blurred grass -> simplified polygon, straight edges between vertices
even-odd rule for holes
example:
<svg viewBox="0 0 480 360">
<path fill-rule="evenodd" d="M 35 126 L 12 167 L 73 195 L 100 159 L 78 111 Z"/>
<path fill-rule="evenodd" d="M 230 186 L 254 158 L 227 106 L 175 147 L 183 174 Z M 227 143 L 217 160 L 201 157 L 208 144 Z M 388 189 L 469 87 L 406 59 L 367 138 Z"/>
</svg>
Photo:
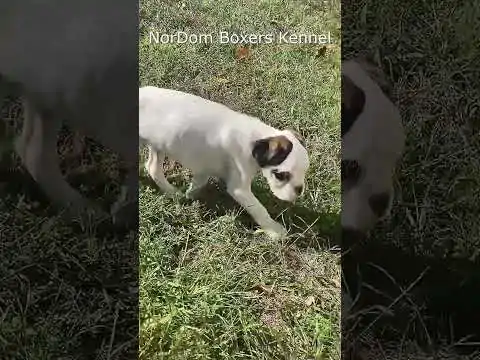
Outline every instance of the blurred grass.
<svg viewBox="0 0 480 360">
<path fill-rule="evenodd" d="M 373 243 L 393 243 L 406 251 L 445 260 L 446 265 L 450 259 L 462 259 L 466 262 L 478 260 L 480 241 L 480 130 L 479 114 L 480 96 L 480 50 L 478 37 L 480 12 L 471 0 L 459 1 L 428 1 L 410 0 L 405 2 L 360 0 L 352 2 L 342 12 L 342 58 L 351 58 L 359 54 L 368 54 L 383 68 L 394 87 L 394 100 L 400 108 L 407 137 L 406 150 L 397 173 L 397 190 L 395 207 L 391 219 L 379 225 L 369 240 Z M 368 341 L 378 351 L 365 356 L 373 358 L 430 358 L 415 344 L 415 339 L 406 338 L 401 342 L 378 345 L 378 338 Z M 410 294 L 398 302 L 397 306 L 410 309 L 415 321 L 423 322 L 420 314 L 428 314 L 428 310 Z M 439 358 L 462 358 L 452 352 L 452 344 L 446 344 L 438 353 Z M 426 328 L 410 329 L 419 336 L 428 336 Z M 396 262 L 393 257 L 389 266 L 403 268 L 406 264 Z M 445 288 L 459 285 L 444 283 Z"/>
<path fill-rule="evenodd" d="M 4 148 L 0 161 L 0 352 L 2 359 L 64 359 L 123 358 L 137 354 L 138 318 L 138 240 L 136 231 L 121 235 L 103 231 L 94 226 L 83 227 L 79 224 L 66 224 L 60 221 L 59 213 L 51 207 L 12 151 L 12 140 L 22 127 L 22 106 L 14 95 L 0 99 L 0 126 Z M 75 135 L 64 128 L 59 139 L 59 157 L 67 179 L 89 197 L 103 203 L 111 202 L 119 193 L 121 166 L 114 155 L 99 145 L 87 139 L 77 152 L 73 151 Z"/>
<path fill-rule="evenodd" d="M 358 1 L 346 12 L 345 21 L 350 26 L 344 34 L 342 56 L 347 58 L 361 52 L 376 56 L 394 84 L 395 101 L 399 104 L 407 134 L 407 147 L 398 172 L 398 181 L 401 186 L 394 219 L 376 234 L 379 239 L 388 238 L 405 247 L 412 248 L 419 252 L 467 258 L 478 256 L 480 244 L 480 210 L 478 206 L 480 198 L 480 173 L 479 96 L 480 90 L 478 61 L 480 57 L 477 34 L 479 25 L 471 20 L 480 18 L 480 14 L 471 1 L 463 1 L 454 5 L 454 1 L 426 2 L 411 0 L 404 5 L 394 1 L 383 2 L 376 7 L 373 1 Z"/>
</svg>

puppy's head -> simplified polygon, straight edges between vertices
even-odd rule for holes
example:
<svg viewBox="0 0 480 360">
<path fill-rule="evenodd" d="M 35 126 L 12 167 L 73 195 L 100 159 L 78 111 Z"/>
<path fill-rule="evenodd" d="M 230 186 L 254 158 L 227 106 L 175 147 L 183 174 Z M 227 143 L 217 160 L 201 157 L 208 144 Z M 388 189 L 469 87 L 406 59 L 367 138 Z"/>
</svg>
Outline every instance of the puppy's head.
<svg viewBox="0 0 480 360">
<path fill-rule="evenodd" d="M 354 60 L 349 60 L 342 63 L 342 112 L 341 116 L 342 154 L 341 171 L 342 193 L 342 225 L 345 229 L 344 236 L 353 240 L 358 238 L 358 234 L 365 235 L 372 230 L 379 221 L 387 217 L 391 210 L 394 196 L 393 183 L 394 170 L 403 148 L 404 136 L 400 114 L 397 108 L 390 98 L 391 86 L 386 79 L 381 69 L 365 58 L 359 58 Z"/>
<path fill-rule="evenodd" d="M 293 130 L 286 130 L 280 132 L 274 136 L 260 139 L 254 142 L 252 149 L 252 155 L 262 170 L 263 174 L 266 179 L 273 194 L 278 198 L 285 201 L 294 202 L 299 196 L 303 194 L 305 182 L 305 176 L 309 166 L 309 159 L 305 144 L 301 136 Z"/>
</svg>

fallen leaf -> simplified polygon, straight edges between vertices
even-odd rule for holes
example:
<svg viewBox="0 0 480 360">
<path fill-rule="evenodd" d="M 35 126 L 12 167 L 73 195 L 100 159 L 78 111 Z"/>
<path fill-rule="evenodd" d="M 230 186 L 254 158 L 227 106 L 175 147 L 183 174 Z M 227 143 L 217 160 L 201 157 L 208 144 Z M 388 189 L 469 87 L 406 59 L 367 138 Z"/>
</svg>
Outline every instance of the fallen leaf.
<svg viewBox="0 0 480 360">
<path fill-rule="evenodd" d="M 250 50 L 248 47 L 240 46 L 236 49 L 236 53 L 235 55 L 237 60 L 244 60 L 250 57 Z"/>
<path fill-rule="evenodd" d="M 322 57 L 328 54 L 334 46 L 332 45 L 324 45 L 317 49 L 317 50 L 315 54 L 316 57 Z"/>
<path fill-rule="evenodd" d="M 308 307 L 312 306 L 315 302 L 315 297 L 313 296 L 308 296 L 306 300 L 305 301 L 305 305 Z"/>
<path fill-rule="evenodd" d="M 255 290 L 261 293 L 271 294 L 273 291 L 273 286 L 266 285 L 260 284 L 256 284 L 258 285 L 253 286 L 251 290 Z"/>
<path fill-rule="evenodd" d="M 226 84 L 230 82 L 230 80 L 226 78 L 221 77 L 217 77 L 214 79 L 218 82 L 216 83 L 222 84 Z"/>
<path fill-rule="evenodd" d="M 327 48 L 324 46 L 318 49 L 317 50 L 316 55 L 317 57 L 321 57 L 325 55 L 326 53 Z"/>
</svg>

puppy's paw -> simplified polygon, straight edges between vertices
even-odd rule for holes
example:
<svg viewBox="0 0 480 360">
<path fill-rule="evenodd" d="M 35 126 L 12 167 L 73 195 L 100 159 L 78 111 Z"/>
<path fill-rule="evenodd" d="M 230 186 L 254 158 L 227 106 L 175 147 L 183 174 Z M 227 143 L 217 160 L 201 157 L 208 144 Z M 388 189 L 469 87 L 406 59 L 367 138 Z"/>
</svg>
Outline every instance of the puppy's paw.
<svg viewBox="0 0 480 360">
<path fill-rule="evenodd" d="M 265 234 L 271 239 L 274 240 L 278 240 L 284 237 L 285 237 L 286 233 L 281 233 L 270 230 L 265 230 Z"/>
<path fill-rule="evenodd" d="M 195 200 L 195 195 L 194 191 L 188 190 L 185 193 L 185 197 L 190 200 Z"/>
<path fill-rule="evenodd" d="M 201 197 L 202 191 L 205 187 L 207 183 L 207 182 L 204 177 L 200 177 L 199 180 L 197 177 L 197 181 L 193 180 L 192 181 L 189 186 L 185 193 L 185 197 L 190 200 L 197 200 Z"/>
<path fill-rule="evenodd" d="M 183 195 L 183 194 L 179 189 L 173 188 L 166 191 L 164 191 L 164 195 L 168 198 L 174 199 L 178 199 L 184 196 Z"/>
<path fill-rule="evenodd" d="M 258 232 L 263 232 L 269 237 L 272 239 L 276 240 L 285 237 L 288 233 L 286 229 L 279 223 L 275 222 L 270 225 L 257 231 Z"/>
<path fill-rule="evenodd" d="M 108 213 L 103 210 L 98 204 L 89 201 L 85 201 L 82 205 L 77 204 L 76 206 L 72 206 L 61 210 L 60 216 L 65 222 L 70 223 L 74 223 L 79 224 L 82 226 L 88 226 L 99 223 L 104 221 L 110 217 Z"/>
<path fill-rule="evenodd" d="M 185 192 L 185 197 L 189 200 L 197 200 L 200 194 L 198 189 L 196 189 L 190 190 L 190 189 Z"/>
</svg>

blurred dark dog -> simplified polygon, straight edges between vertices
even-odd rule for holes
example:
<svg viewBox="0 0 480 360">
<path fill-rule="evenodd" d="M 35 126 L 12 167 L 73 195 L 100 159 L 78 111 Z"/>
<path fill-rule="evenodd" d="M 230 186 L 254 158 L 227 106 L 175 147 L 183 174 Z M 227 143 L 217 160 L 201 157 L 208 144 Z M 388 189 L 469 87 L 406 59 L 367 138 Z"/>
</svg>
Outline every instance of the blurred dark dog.
<svg viewBox="0 0 480 360">
<path fill-rule="evenodd" d="M 389 215 L 394 197 L 393 177 L 396 165 L 403 152 L 405 140 L 405 136 L 400 114 L 398 109 L 390 99 L 388 84 L 381 70 L 363 57 L 342 62 L 342 111 L 341 115 L 342 155 L 341 169 L 342 189 L 342 215 L 341 219 L 343 231 L 342 240 L 347 243 L 363 237 L 373 228 L 378 221 Z"/>
<path fill-rule="evenodd" d="M 364 263 L 361 255 L 365 245 L 363 241 L 379 220 L 388 216 L 392 207 L 394 194 L 393 178 L 396 166 L 404 150 L 405 136 L 399 110 L 389 98 L 389 86 L 381 70 L 365 58 L 357 58 L 342 62 L 342 94 L 341 125 L 342 147 L 341 175 L 342 185 L 342 212 L 341 216 L 342 232 L 342 323 L 346 333 L 350 333 L 349 315 L 358 298 L 362 276 L 357 265 Z M 347 344 L 353 340 L 347 335 Z"/>
<path fill-rule="evenodd" d="M 61 172 L 57 155 L 57 137 L 63 121 L 72 129 L 99 142 L 120 155 L 130 168 L 119 201 L 111 207 L 117 222 L 136 221 L 138 144 L 137 140 L 138 116 L 138 33 L 131 28 L 137 24 L 137 5 L 127 0 L 88 0 L 76 2 L 67 2 L 60 0 L 35 1 L 31 0 L 18 1 L 8 0 L 0 3 L 0 76 L 19 86 L 24 102 L 24 121 L 23 130 L 15 145 L 16 151 L 31 175 L 52 202 L 67 209 L 68 217 L 86 214 L 95 208 L 95 214 L 101 217 L 106 215 L 67 183 Z"/>
</svg>

